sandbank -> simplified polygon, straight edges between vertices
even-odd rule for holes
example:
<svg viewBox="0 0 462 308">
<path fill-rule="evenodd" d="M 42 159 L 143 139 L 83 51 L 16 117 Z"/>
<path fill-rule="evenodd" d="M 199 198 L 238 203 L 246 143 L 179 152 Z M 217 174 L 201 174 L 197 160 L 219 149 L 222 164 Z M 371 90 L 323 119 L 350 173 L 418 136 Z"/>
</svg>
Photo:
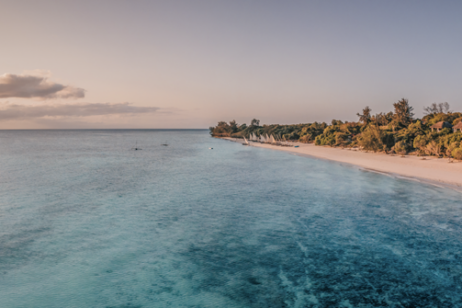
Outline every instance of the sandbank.
<svg viewBox="0 0 462 308">
<path fill-rule="evenodd" d="M 447 158 L 437 158 L 432 156 L 418 157 L 414 155 L 406 155 L 403 157 L 400 155 L 389 155 L 382 153 L 376 153 L 344 148 L 345 149 L 323 146 L 318 146 L 297 142 L 293 143 L 299 147 L 279 146 L 252 142 L 250 146 L 278 150 L 301 155 L 314 157 L 358 166 L 368 171 L 384 173 L 394 176 L 400 176 L 414 180 L 418 180 L 433 184 L 443 184 L 452 188 L 462 191 L 462 162 L 454 160 L 452 164 Z M 232 138 L 222 138 L 226 139 L 234 141 Z"/>
</svg>

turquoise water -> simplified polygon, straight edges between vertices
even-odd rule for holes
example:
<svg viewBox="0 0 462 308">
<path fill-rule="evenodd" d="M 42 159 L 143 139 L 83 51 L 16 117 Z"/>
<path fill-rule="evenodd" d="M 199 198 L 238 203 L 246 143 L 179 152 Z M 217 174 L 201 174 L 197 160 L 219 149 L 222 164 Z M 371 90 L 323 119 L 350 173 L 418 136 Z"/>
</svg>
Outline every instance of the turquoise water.
<svg viewBox="0 0 462 308">
<path fill-rule="evenodd" d="M 275 307 L 462 307 L 462 214 L 461 195 L 454 191 L 368 172 L 335 163 L 252 147 L 210 138 L 205 130 L 174 131 L 162 130 L 102 131 L 0 131 L 0 307 Z M 142 151 L 129 150 L 137 143 Z M 167 141 L 169 146 L 160 146 Z"/>
</svg>

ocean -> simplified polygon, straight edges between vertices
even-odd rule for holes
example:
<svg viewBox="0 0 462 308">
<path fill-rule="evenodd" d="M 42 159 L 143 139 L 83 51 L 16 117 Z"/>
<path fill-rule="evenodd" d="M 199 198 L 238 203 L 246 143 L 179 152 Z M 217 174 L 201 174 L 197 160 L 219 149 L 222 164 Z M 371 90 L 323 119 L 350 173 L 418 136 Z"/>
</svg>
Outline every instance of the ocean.
<svg viewBox="0 0 462 308">
<path fill-rule="evenodd" d="M 361 170 L 357 167 L 210 138 L 207 130 L 64 130 L 60 131 L 0 131 L 0 307 L 99 307 L 103 308 L 168 307 L 456 307 L 462 307 L 462 213 L 461 194 L 453 190 Z"/>
</svg>

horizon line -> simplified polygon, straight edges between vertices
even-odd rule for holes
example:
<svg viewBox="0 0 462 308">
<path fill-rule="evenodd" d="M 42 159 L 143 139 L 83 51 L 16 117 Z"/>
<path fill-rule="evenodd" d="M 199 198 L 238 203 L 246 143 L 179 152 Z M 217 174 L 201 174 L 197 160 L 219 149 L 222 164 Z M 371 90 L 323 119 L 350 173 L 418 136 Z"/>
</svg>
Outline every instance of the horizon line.
<svg viewBox="0 0 462 308">
<path fill-rule="evenodd" d="M 58 131 L 59 130 L 209 130 L 209 128 L 38 128 L 36 129 L 0 129 L 0 131 L 35 131 L 35 130 L 39 131 L 54 130 Z"/>
</svg>

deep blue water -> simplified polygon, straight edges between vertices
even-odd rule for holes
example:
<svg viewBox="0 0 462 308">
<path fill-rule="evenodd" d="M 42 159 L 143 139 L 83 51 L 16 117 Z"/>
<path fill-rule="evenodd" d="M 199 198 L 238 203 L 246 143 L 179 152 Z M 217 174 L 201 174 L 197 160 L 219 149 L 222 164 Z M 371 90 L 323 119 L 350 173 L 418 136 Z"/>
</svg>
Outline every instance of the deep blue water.
<svg viewBox="0 0 462 308">
<path fill-rule="evenodd" d="M 115 307 L 462 307 L 462 213 L 461 194 L 451 190 L 363 171 L 353 167 L 210 138 L 207 131 L 118 130 L 101 131 L 0 131 L 0 307 Z M 135 143 L 144 150 L 133 151 Z"/>
</svg>

